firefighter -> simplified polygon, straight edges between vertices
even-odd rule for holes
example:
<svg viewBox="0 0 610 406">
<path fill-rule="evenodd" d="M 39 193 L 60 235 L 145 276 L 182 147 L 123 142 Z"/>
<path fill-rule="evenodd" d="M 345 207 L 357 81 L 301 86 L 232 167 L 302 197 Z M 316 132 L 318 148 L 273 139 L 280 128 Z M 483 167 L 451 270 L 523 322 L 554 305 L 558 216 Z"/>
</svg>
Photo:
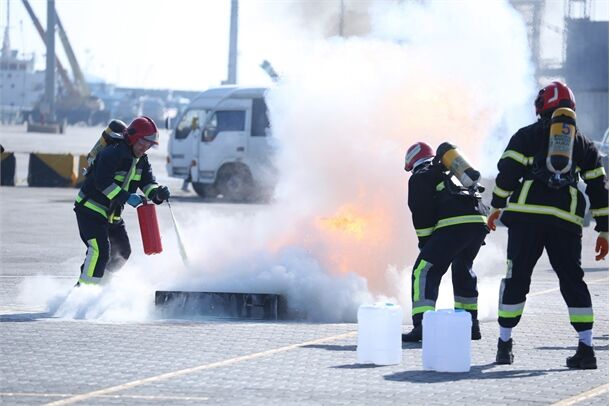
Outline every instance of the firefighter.
<svg viewBox="0 0 610 406">
<path fill-rule="evenodd" d="M 81 266 L 81 272 L 77 287 L 81 284 L 97 284 L 101 282 L 105 270 L 114 271 L 122 267 L 132 253 L 129 240 L 121 213 L 126 202 L 134 208 L 142 203 L 145 197 L 158 205 L 170 197 L 169 189 L 165 186 L 159 186 L 155 180 L 146 152 L 152 145 L 158 145 L 158 130 L 152 119 L 143 116 L 135 118 L 123 132 L 123 138 L 107 146 L 98 153 L 86 176 L 84 183 L 77 196 L 74 209 L 76 215 L 80 236 L 87 248 L 86 258 Z M 143 192 L 144 197 L 135 193 L 138 188 Z"/>
<path fill-rule="evenodd" d="M 411 332 L 402 335 L 402 342 L 417 342 L 422 340 L 422 327 L 423 313 L 429 310 L 434 310 L 442 277 L 451 264 L 455 307 L 469 312 L 472 317 L 471 339 L 476 340 L 482 338 L 477 317 L 477 278 L 472 269 L 472 264 L 488 232 L 486 224 L 486 213 L 482 211 L 479 194 L 452 181 L 451 176 L 436 158 L 430 145 L 419 141 L 407 150 L 404 169 L 412 174 L 409 180 L 408 204 L 412 214 L 412 219 L 419 242 L 420 253 L 416 260 L 412 275 L 412 319 L 414 327 Z"/>
<path fill-rule="evenodd" d="M 538 121 L 519 130 L 510 140 L 498 163 L 498 172 L 492 198 L 492 211 L 488 219 L 489 229 L 496 230 L 495 221 L 499 219 L 508 227 L 507 272 L 501 283 L 498 316 L 500 328 L 496 360 L 496 364 L 512 364 L 514 360 L 512 330 L 519 322 L 523 312 L 533 270 L 544 249 L 558 278 L 561 294 L 568 307 L 569 319 L 579 338 L 576 354 L 566 360 L 568 368 L 593 369 L 597 367 L 592 340 L 593 314 L 591 298 L 581 266 L 582 227 L 586 204 L 584 194 L 576 187 L 580 177 L 585 181 L 592 215 L 596 222 L 595 230 L 599 232 L 595 249 L 598 254 L 595 260 L 601 260 L 608 254 L 608 200 L 607 179 L 600 155 L 593 143 L 577 130 L 575 118 L 575 98 L 568 86 L 560 82 L 554 82 L 540 90 L 534 104 Z M 556 145 L 552 136 L 561 135 L 565 142 Z M 553 130 L 556 124 L 560 134 Z M 559 157 L 562 163 L 557 165 Z"/>
</svg>

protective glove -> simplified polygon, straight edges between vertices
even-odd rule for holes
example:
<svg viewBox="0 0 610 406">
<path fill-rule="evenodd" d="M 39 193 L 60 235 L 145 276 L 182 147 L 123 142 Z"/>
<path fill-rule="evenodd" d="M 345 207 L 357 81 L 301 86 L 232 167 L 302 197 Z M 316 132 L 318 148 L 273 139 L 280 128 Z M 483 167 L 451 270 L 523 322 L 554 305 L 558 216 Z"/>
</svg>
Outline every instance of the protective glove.
<svg viewBox="0 0 610 406">
<path fill-rule="evenodd" d="M 158 204 L 162 203 L 164 201 L 168 200 L 170 196 L 170 192 L 167 186 L 159 186 L 155 191 L 153 201 Z"/>
<path fill-rule="evenodd" d="M 595 257 L 596 261 L 599 261 L 604 259 L 608 253 L 609 249 L 608 232 L 600 232 L 598 237 L 596 241 L 595 252 L 599 254 Z"/>
<path fill-rule="evenodd" d="M 495 231 L 496 227 L 495 223 L 498 219 L 502 213 L 502 210 L 497 208 L 492 208 L 492 210 L 488 217 L 487 221 L 487 225 L 490 230 Z"/>
<path fill-rule="evenodd" d="M 136 207 L 144 202 L 141 196 L 135 193 L 130 195 L 127 201 L 128 204 L 135 208 Z"/>
</svg>

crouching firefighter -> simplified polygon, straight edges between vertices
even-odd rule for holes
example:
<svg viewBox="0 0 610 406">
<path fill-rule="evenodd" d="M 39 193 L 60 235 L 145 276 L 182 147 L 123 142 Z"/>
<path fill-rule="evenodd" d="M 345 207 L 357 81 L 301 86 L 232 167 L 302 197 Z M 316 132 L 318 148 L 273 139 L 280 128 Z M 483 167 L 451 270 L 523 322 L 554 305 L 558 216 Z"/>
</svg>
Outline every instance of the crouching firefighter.
<svg viewBox="0 0 610 406">
<path fill-rule="evenodd" d="M 577 352 L 565 362 L 569 368 L 593 369 L 597 367 L 592 340 L 592 330 L 594 319 L 591 298 L 581 265 L 582 227 L 586 204 L 584 194 L 576 187 L 580 177 L 584 180 L 592 214 L 596 222 L 595 230 L 599 232 L 595 249 L 598 254 L 595 260 L 601 260 L 608 254 L 608 195 L 606 174 L 599 154 L 594 144 L 580 133 L 576 125 L 575 100 L 570 88 L 561 82 L 553 82 L 540 91 L 534 103 L 539 120 L 517 131 L 510 140 L 498 163 L 498 173 L 492 199 L 492 212 L 488 220 L 489 227 L 495 231 L 495 222 L 498 218 L 508 227 L 507 272 L 500 286 L 498 317 L 500 329 L 496 359 L 497 364 L 512 364 L 514 359 L 512 333 L 522 317 L 534 267 L 545 248 L 553 270 L 558 276 L 561 295 L 567 304 L 569 320 L 579 337 Z"/>
<path fill-rule="evenodd" d="M 423 142 L 418 142 L 407 150 L 404 169 L 412 174 L 409 180 L 408 203 L 419 244 L 420 253 L 416 260 L 412 275 L 412 318 L 414 327 L 411 332 L 402 335 L 402 342 L 416 342 L 422 340 L 422 323 L 424 311 L 435 310 L 441 279 L 451 264 L 455 309 L 464 310 L 471 314 L 472 320 L 471 338 L 478 341 L 481 337 L 478 319 L 478 303 L 477 278 L 472 268 L 473 262 L 489 231 L 486 225 L 486 208 L 481 202 L 482 187 L 477 183 L 481 175 L 472 168 L 458 152 L 454 146 L 448 143 L 441 144 L 435 154 L 430 146 Z"/>
<path fill-rule="evenodd" d="M 86 257 L 81 267 L 80 277 L 77 286 L 81 284 L 97 284 L 101 282 L 105 270 L 114 271 L 122 267 L 132 253 L 129 240 L 121 213 L 126 202 L 134 208 L 141 204 L 145 197 L 158 205 L 170 197 L 168 187 L 157 185 L 146 152 L 151 147 L 158 144 L 159 135 L 155 123 L 149 117 L 137 117 L 122 131 L 122 137 L 116 137 L 116 128 L 107 130 L 114 133 L 113 142 L 92 152 L 95 156 L 92 165 L 87 171 L 84 183 L 77 195 L 74 210 L 76 215 L 80 236 L 87 248 Z M 144 197 L 135 193 L 138 188 L 143 192 Z"/>
</svg>

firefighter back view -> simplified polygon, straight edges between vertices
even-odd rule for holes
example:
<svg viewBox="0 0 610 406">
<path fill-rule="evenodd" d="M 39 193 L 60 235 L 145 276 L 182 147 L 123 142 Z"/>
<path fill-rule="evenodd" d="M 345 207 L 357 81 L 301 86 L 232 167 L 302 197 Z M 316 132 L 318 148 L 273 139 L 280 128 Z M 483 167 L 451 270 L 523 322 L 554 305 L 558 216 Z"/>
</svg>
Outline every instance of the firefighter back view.
<svg viewBox="0 0 610 406">
<path fill-rule="evenodd" d="M 402 342 L 416 342 L 422 340 L 422 327 L 423 313 L 429 310 L 435 310 L 441 279 L 451 264 L 455 309 L 465 310 L 471 314 L 473 322 L 471 336 L 474 341 L 481 338 L 478 320 L 478 303 L 477 278 L 472 269 L 472 264 L 488 232 L 485 222 L 486 216 L 479 192 L 483 189 L 477 183 L 477 174 L 459 154 L 454 146 L 448 143 L 441 144 L 435 154 L 431 147 L 423 142 L 418 142 L 407 150 L 404 169 L 412 174 L 409 180 L 408 204 L 412 214 L 412 219 L 419 242 L 420 253 L 415 262 L 412 275 L 412 318 L 414 327 L 412 331 L 402 336 Z M 459 176 L 462 180 L 456 181 Z"/>
<path fill-rule="evenodd" d="M 135 208 L 145 199 L 149 199 L 159 205 L 171 196 L 167 187 L 157 185 L 146 152 L 152 146 L 158 144 L 158 130 L 153 120 L 147 117 L 137 117 L 122 132 L 121 137 L 113 137 L 113 142 L 102 145 L 98 142 L 92 151 L 92 165 L 87 171 L 84 183 L 77 196 L 74 209 L 78 224 L 80 236 L 87 249 L 86 257 L 81 267 L 80 277 L 77 286 L 81 284 L 97 284 L 101 282 L 106 269 L 111 271 L 118 270 L 127 260 L 132 252 L 127 232 L 121 215 L 125 202 Z M 104 133 L 111 134 L 122 128 L 114 119 Z M 139 187 L 144 196 L 135 193 Z"/>
<path fill-rule="evenodd" d="M 501 281 L 498 320 L 500 327 L 496 364 L 512 364 L 514 360 L 512 330 L 519 322 L 522 316 L 533 270 L 542 253 L 546 249 L 551 265 L 558 276 L 561 294 L 568 307 L 569 322 L 579 335 L 578 348 L 575 355 L 566 360 L 568 368 L 595 369 L 597 365 L 592 342 L 593 312 L 591 298 L 581 265 L 582 228 L 586 205 L 585 196 L 576 186 L 580 178 L 584 180 L 592 214 L 596 222 L 595 230 L 599 232 L 596 247 L 598 261 L 608 254 L 608 195 L 606 174 L 599 154 L 593 143 L 578 131 L 574 96 L 568 86 L 560 82 L 554 82 L 540 90 L 535 102 L 535 109 L 539 119 L 534 123 L 519 130 L 510 140 L 498 163 L 498 173 L 492 199 L 493 210 L 488 220 L 488 226 L 495 231 L 495 221 L 499 218 L 508 228 L 507 265 L 506 277 Z"/>
</svg>

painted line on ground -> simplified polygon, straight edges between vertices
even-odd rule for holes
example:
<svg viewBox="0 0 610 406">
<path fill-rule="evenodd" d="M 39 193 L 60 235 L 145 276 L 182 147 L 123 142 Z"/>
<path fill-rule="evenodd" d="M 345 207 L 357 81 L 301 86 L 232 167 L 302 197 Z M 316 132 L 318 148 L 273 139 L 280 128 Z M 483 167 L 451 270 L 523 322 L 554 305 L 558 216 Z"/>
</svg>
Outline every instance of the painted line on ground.
<svg viewBox="0 0 610 406">
<path fill-rule="evenodd" d="M 609 384 L 605 384 L 600 386 L 599 386 L 590 390 L 574 396 L 560 401 L 555 403 L 551 404 L 551 406 L 568 406 L 576 404 L 604 394 L 608 392 Z"/>
<path fill-rule="evenodd" d="M 528 294 L 528 297 L 530 297 L 542 295 L 556 291 L 559 291 L 560 287 L 555 287 L 557 288 L 553 288 Z M 587 281 L 587 285 L 599 283 L 604 282 L 606 282 L 610 279 L 607 277 L 604 278 L 596 279 L 595 280 Z"/>
<path fill-rule="evenodd" d="M 209 397 L 187 396 L 174 396 L 152 395 L 99 395 L 95 398 L 131 399 L 158 400 L 196 400 L 200 401 L 209 400 Z M 0 397 L 42 397 L 40 398 L 57 397 L 64 398 L 76 396 L 76 394 L 58 393 L 30 393 L 8 392 L 0 392 Z"/>
<path fill-rule="evenodd" d="M 225 366 L 266 356 L 288 351 L 309 345 L 313 345 L 355 336 L 357 331 L 350 332 L 309 341 L 251 354 L 232 358 L 220 361 L 175 371 L 133 381 L 99 390 L 89 392 L 46 404 L 55 406 L 71 404 L 103 395 L 106 395 L 150 383 L 157 382 L 188 374 L 201 371 Z"/>
</svg>

